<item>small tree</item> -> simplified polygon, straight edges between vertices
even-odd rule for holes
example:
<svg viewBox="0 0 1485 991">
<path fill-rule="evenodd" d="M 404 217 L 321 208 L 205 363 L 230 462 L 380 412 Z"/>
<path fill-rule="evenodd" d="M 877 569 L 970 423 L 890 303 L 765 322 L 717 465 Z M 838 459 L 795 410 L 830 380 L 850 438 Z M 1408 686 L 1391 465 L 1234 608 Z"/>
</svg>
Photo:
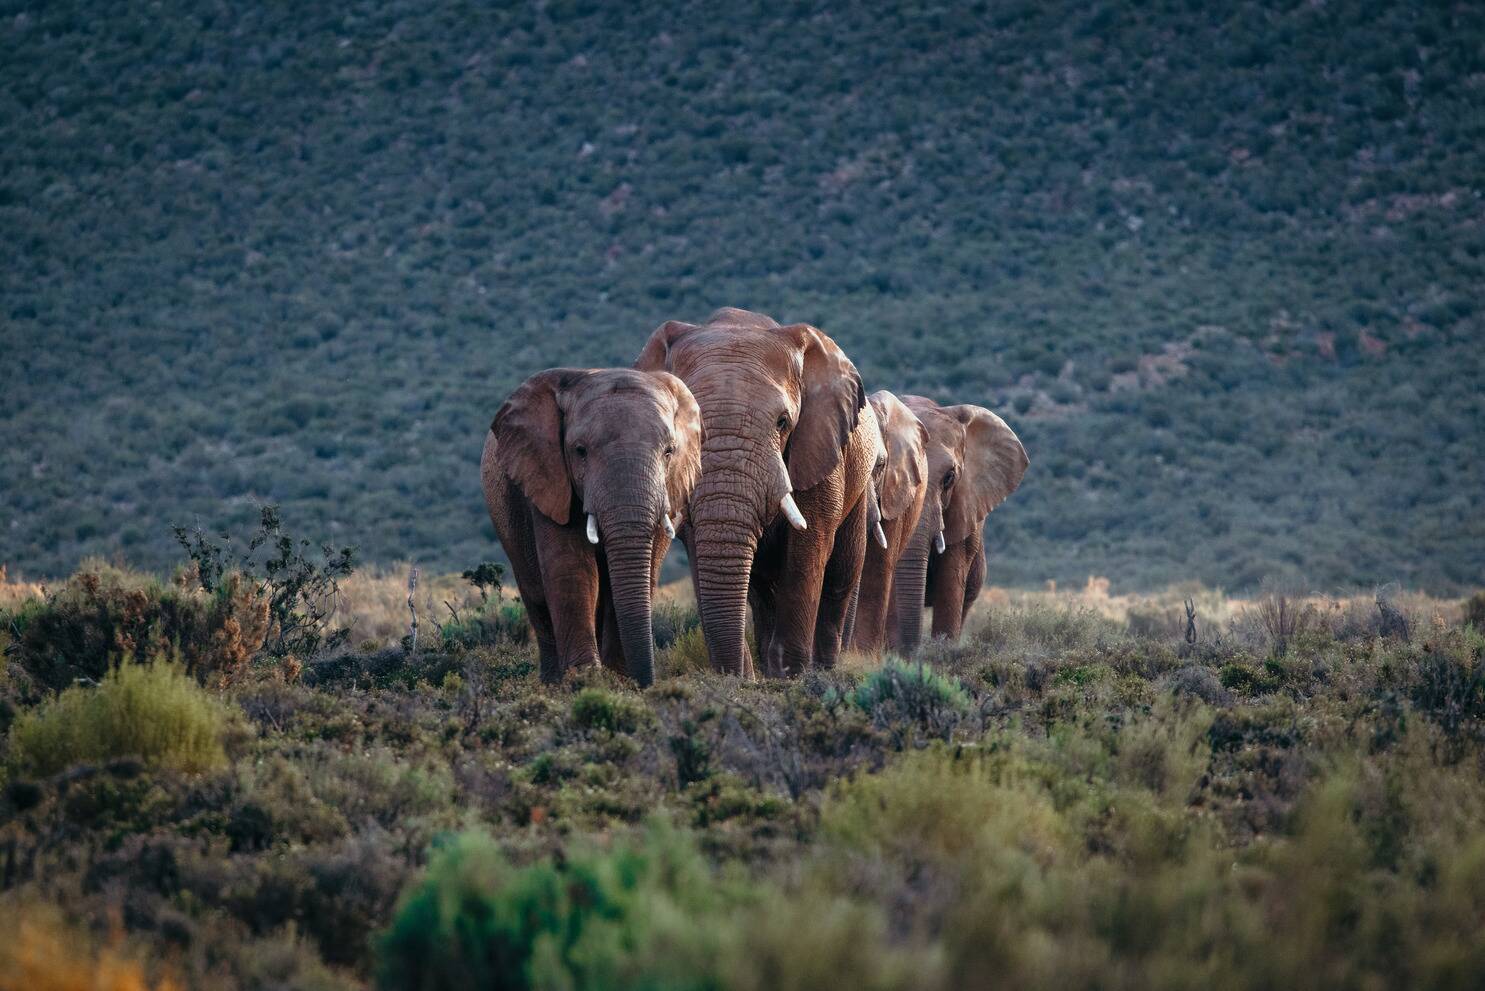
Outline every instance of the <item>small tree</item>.
<svg viewBox="0 0 1485 991">
<path fill-rule="evenodd" d="M 200 527 L 189 529 L 176 524 L 174 534 L 196 566 L 196 578 L 207 594 L 216 594 L 230 574 L 239 574 L 256 587 L 257 594 L 267 601 L 271 623 L 262 650 L 274 657 L 296 656 L 305 657 L 342 645 L 349 635 L 348 629 L 328 629 L 339 607 L 340 582 L 354 572 L 354 549 L 321 545 L 318 559 L 312 555 L 311 541 L 295 539 L 283 530 L 276 506 L 261 506 L 259 527 L 241 553 L 234 553 L 233 538 L 226 530 L 219 533 L 220 542 L 209 537 Z"/>
</svg>

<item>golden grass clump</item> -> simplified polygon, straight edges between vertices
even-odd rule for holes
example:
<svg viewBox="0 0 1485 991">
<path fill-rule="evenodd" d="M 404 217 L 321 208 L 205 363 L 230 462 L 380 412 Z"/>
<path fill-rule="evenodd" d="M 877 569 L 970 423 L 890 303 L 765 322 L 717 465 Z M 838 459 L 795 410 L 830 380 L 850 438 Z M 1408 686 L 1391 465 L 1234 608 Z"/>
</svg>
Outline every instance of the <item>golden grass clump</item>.
<svg viewBox="0 0 1485 991">
<path fill-rule="evenodd" d="M 177 665 L 160 661 L 150 664 L 124 663 L 111 670 L 97 686 L 75 686 L 19 717 L 9 733 L 9 760 L 19 773 L 47 776 L 80 762 L 135 756 L 150 764 L 190 772 L 206 771 L 226 763 L 222 737 L 234 719 L 234 710 L 205 691 Z"/>
<path fill-rule="evenodd" d="M 180 985 L 167 977 L 151 981 L 142 963 L 122 952 L 117 939 L 95 952 L 86 949 L 88 941 L 65 925 L 54 910 L 21 912 L 0 943 L 0 991 L 178 991 Z"/>
</svg>

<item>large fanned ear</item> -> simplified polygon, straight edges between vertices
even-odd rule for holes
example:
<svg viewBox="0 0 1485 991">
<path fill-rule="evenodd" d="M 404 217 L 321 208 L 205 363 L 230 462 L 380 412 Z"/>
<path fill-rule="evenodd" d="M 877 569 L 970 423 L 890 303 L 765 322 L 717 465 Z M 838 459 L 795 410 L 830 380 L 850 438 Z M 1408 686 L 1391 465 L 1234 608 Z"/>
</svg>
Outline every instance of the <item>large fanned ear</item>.
<svg viewBox="0 0 1485 991">
<path fill-rule="evenodd" d="M 784 332 L 794 335 L 803 348 L 801 398 L 798 422 L 789 440 L 786 458 L 791 484 L 796 491 L 807 490 L 822 481 L 840 461 L 866 400 L 863 384 L 855 366 L 840 348 L 819 329 L 803 324 L 781 328 Z"/>
<path fill-rule="evenodd" d="M 956 484 L 951 503 L 945 514 L 945 538 L 949 543 L 964 539 L 982 524 L 985 517 L 1017 489 L 1030 462 L 1018 437 L 1000 417 L 986 409 L 970 405 L 942 407 L 943 412 L 956 418 L 966 429 L 963 476 Z"/>
<path fill-rule="evenodd" d="M 927 474 L 926 446 L 927 442 L 926 430 L 915 414 L 891 393 L 884 390 L 871 395 L 870 401 L 876 413 L 886 451 L 886 466 L 880 486 L 880 509 L 883 520 L 895 520 L 909 509 L 917 499 Z"/>
<path fill-rule="evenodd" d="M 673 424 L 675 440 L 675 451 L 671 458 L 666 485 L 672 515 L 685 512 L 691 493 L 699 479 L 701 470 L 700 454 L 702 442 L 702 425 L 698 406 L 688 387 L 677 377 L 664 371 L 653 374 L 674 397 L 676 409 Z"/>
<path fill-rule="evenodd" d="M 560 525 L 568 523 L 573 491 L 562 449 L 562 411 L 561 394 L 588 374 L 586 370 L 563 368 L 544 371 L 532 376 L 515 391 L 497 413 L 491 427 L 495 437 L 500 467 L 543 514 Z"/>
<path fill-rule="evenodd" d="M 696 325 L 672 320 L 664 323 L 654 331 L 634 363 L 633 368 L 642 371 L 671 371 L 670 351 L 675 342 L 683 335 L 697 329 Z"/>
</svg>

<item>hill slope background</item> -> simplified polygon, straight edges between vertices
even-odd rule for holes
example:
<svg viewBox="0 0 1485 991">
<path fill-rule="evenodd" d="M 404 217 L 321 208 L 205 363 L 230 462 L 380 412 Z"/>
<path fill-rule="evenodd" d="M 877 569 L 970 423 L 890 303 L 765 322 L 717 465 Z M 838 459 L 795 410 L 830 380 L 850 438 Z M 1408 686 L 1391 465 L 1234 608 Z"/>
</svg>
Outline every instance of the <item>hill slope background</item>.
<svg viewBox="0 0 1485 991">
<path fill-rule="evenodd" d="M 1122 588 L 1191 579 L 1237 589 L 1284 571 L 1328 585 L 1395 580 L 1440 591 L 1480 582 L 1485 543 L 1480 286 L 1485 279 L 1485 18 L 1472 6 L 1357 3 L 990 3 L 899 12 L 890 5 L 552 2 L 497 11 L 466 4 L 201 5 L 169 0 L 151 5 L 54 3 L 0 7 L 0 344 L 0 560 L 30 575 L 62 573 L 93 552 L 156 568 L 178 558 L 168 522 L 245 526 L 270 501 L 297 531 L 360 547 L 362 558 L 458 569 L 496 553 L 475 480 L 483 430 L 508 390 L 543 366 L 629 363 L 653 326 L 735 304 L 821 325 L 852 354 L 870 386 L 993 406 L 1019 430 L 1033 461 L 1023 489 L 989 521 L 990 581 L 1006 585 L 1107 574 Z"/>
</svg>

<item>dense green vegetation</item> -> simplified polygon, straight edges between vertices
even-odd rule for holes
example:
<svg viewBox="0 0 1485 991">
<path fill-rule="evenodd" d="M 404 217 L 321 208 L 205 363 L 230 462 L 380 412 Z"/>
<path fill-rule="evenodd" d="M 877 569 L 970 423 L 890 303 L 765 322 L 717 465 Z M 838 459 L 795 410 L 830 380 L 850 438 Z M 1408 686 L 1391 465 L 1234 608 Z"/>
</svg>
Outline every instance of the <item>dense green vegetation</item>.
<svg viewBox="0 0 1485 991">
<path fill-rule="evenodd" d="M 261 650 L 228 684 L 200 666 L 201 687 L 175 665 L 120 663 L 98 683 L 48 690 L 49 654 L 6 638 L 46 613 L 51 629 L 113 622 L 64 596 L 0 616 L 0 906 L 15 938 L 0 941 L 0 989 L 141 988 L 136 960 L 173 986 L 236 989 L 674 988 L 729 989 L 1040 987 L 1074 988 L 1479 987 L 1485 970 L 1485 636 L 1451 604 L 1311 609 L 1272 592 L 1230 622 L 1216 622 L 1221 596 L 1198 593 L 1201 633 L 1190 643 L 1150 612 L 1121 623 L 1080 607 L 1000 606 L 986 612 L 962 645 L 932 644 L 918 663 L 865 661 L 787 682 L 745 683 L 693 670 L 694 611 L 667 606 L 657 685 L 641 693 L 596 670 L 554 688 L 537 682 L 534 647 L 501 633 L 477 643 L 427 630 L 420 650 L 371 643 L 292 661 Z M 209 596 L 106 570 L 75 576 L 105 602 L 138 591 L 153 603 Z M 212 631 L 188 628 L 181 653 L 208 657 Z M 95 967 L 135 978 L 87 978 L 91 947 L 111 938 Z M 1463 613 L 1485 617 L 1485 595 Z"/>
<path fill-rule="evenodd" d="M 822 325 L 853 354 L 870 385 L 988 404 L 1007 414 L 1033 457 L 1024 488 L 991 520 L 992 583 L 1108 575 L 1125 587 L 1193 578 L 1235 589 L 1289 571 L 1327 585 L 1392 580 L 1443 590 L 1479 582 L 1485 551 L 1482 349 L 1485 18 L 1471 4 L 1010 0 L 960 5 L 697 3 L 212 5 L 7 2 L 0 11 L 0 352 L 0 560 L 32 575 L 63 575 L 89 552 L 162 568 L 174 555 L 168 522 L 250 522 L 260 501 L 371 562 L 407 559 L 453 571 L 491 555 L 475 472 L 485 424 L 517 381 L 543 366 L 627 363 L 656 324 L 735 303 Z"/>
</svg>

